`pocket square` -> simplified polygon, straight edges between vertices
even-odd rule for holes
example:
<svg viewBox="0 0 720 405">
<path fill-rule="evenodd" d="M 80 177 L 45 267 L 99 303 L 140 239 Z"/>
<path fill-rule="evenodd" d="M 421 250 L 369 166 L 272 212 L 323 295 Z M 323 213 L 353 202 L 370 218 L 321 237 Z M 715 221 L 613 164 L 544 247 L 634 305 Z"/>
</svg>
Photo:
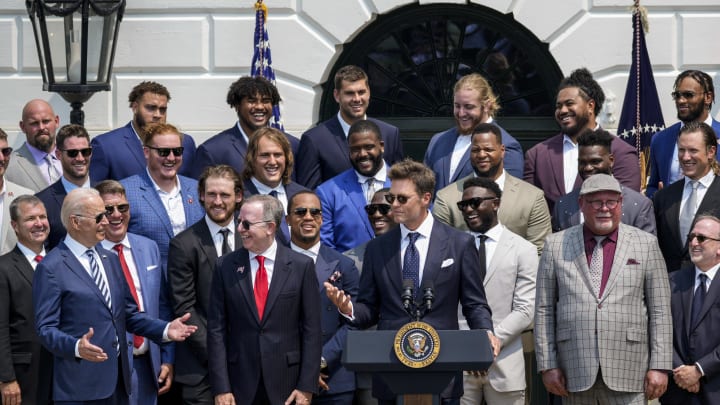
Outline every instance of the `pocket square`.
<svg viewBox="0 0 720 405">
<path fill-rule="evenodd" d="M 454 263 L 454 259 L 450 258 L 444 260 L 441 265 L 441 268 L 444 268 L 450 266 Z"/>
<path fill-rule="evenodd" d="M 631 259 L 633 258 L 629 259 L 628 260 L 626 264 L 627 265 L 639 265 L 640 263 L 635 259 Z"/>
<path fill-rule="evenodd" d="M 150 265 L 152 266 L 148 266 L 146 270 L 149 271 L 151 271 L 156 269 L 160 266 L 156 265 Z"/>
</svg>

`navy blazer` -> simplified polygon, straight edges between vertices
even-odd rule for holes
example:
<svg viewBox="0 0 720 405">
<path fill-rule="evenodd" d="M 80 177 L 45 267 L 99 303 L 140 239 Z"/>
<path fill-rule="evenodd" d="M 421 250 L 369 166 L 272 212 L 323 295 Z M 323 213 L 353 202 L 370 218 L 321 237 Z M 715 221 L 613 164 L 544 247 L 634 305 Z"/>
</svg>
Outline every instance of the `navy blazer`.
<svg viewBox="0 0 720 405">
<path fill-rule="evenodd" d="M 333 117 L 306 131 L 301 137 L 300 144 L 299 156 L 296 160 L 297 182 L 313 190 L 322 183 L 353 167 L 349 157 L 349 148 L 347 139 L 336 114 Z M 379 126 L 384 144 L 384 160 L 391 165 L 404 159 L 398 128 L 394 126 L 373 118 L 367 118 Z"/>
<path fill-rule="evenodd" d="M 487 302 L 483 282 L 485 275 L 480 269 L 479 259 L 473 237 L 438 221 L 434 220 L 421 283 L 432 282 L 435 290 L 435 299 L 432 310 L 422 320 L 438 330 L 458 330 L 458 304 L 462 305 L 462 311 L 471 329 L 482 329 L 493 330 L 491 310 Z M 360 280 L 360 291 L 354 304 L 354 324 L 362 328 L 377 324 L 377 330 L 396 330 L 411 320 L 402 305 L 401 227 L 397 227 L 369 242 L 366 248 Z M 442 398 L 458 398 L 462 393 L 462 377 L 459 371 L 454 380 L 441 395 Z M 390 401 L 394 396 L 380 379 L 373 378 L 373 396 Z"/>
<path fill-rule="evenodd" d="M 132 127 L 131 121 L 127 125 L 97 136 L 90 141 L 93 149 L 92 157 L 90 161 L 90 179 L 93 184 L 109 179 L 120 180 L 144 172 L 146 167 L 146 160 L 144 156 L 142 144 Z M 178 173 L 187 176 L 191 173 L 196 151 L 195 140 L 189 135 L 184 133 L 182 144 L 184 148 L 182 164 Z"/>
<path fill-rule="evenodd" d="M 461 158 L 457 168 L 452 178 L 450 178 L 450 163 L 453 150 L 459 134 L 457 127 L 454 127 L 443 132 L 433 135 L 424 157 L 424 163 L 434 171 L 436 179 L 436 191 L 441 189 L 456 181 L 469 175 L 473 174 L 474 170 L 470 161 L 470 148 L 468 148 Z M 517 178 L 522 178 L 524 160 L 522 147 L 517 140 L 495 122 L 492 123 L 500 129 L 502 136 L 502 142 L 505 147 L 505 155 L 503 161 L 503 166 L 506 171 Z"/>
<path fill-rule="evenodd" d="M 95 247 L 106 273 L 111 297 L 111 311 L 90 275 L 63 241 L 58 246 L 47 254 L 34 273 L 32 293 L 35 312 L 35 324 L 41 342 L 54 356 L 53 396 L 55 401 L 92 401 L 108 398 L 115 392 L 118 380 L 118 369 L 123 373 L 124 390 L 129 396 L 131 388 L 131 368 L 129 351 L 133 342 L 127 340 L 126 331 L 147 337 L 160 343 L 167 323 L 154 319 L 139 311 L 125 280 L 116 255 L 104 249 L 99 245 Z M 91 342 L 101 348 L 109 357 L 103 362 L 91 362 L 75 358 L 75 344 L 91 327 L 95 330 Z"/>
<path fill-rule="evenodd" d="M 212 281 L 207 333 L 209 379 L 213 396 L 223 393 L 232 393 L 237 403 L 246 402 L 255 395 L 261 375 L 264 381 L 270 404 L 282 404 L 294 389 L 317 394 L 321 352 L 321 331 L 319 290 L 313 262 L 309 257 L 278 244 L 263 317 L 259 320 L 253 290 L 249 252 L 243 248 L 218 258 Z"/>
<path fill-rule="evenodd" d="M 241 176 L 244 169 L 248 145 L 237 124 L 213 136 L 201 144 L 198 148 L 194 164 L 190 176 L 198 180 L 206 167 L 222 164 L 226 164 L 232 166 Z M 297 162 L 298 156 L 299 139 L 287 133 L 284 134 L 290 143 L 293 155 Z M 293 171 L 291 179 L 295 180 L 295 174 Z"/>
<path fill-rule="evenodd" d="M 691 325 L 690 319 L 696 279 L 694 266 L 690 265 L 670 274 L 671 302 L 671 308 L 673 323 L 673 368 L 683 365 L 693 365 L 698 362 L 706 375 L 700 379 L 700 390 L 696 395 L 678 387 L 675 383 L 673 378 L 668 378 L 668 389 L 660 399 L 660 404 L 679 405 L 693 404 L 704 405 L 711 405 L 720 403 L 720 312 L 718 308 L 720 304 L 720 283 L 717 277 L 710 285 L 699 317 L 695 324 Z"/>
<path fill-rule="evenodd" d="M 160 252 L 163 270 L 167 264 L 168 251 L 170 239 L 174 237 L 173 231 L 169 216 L 146 170 L 139 174 L 120 181 L 126 190 L 126 196 L 130 206 L 130 218 L 128 231 L 137 234 L 142 235 L 156 242 Z M 182 202 L 184 210 L 186 227 L 190 226 L 204 216 L 204 209 L 198 197 L 198 184 L 196 180 L 182 176 L 177 176 L 180 184 L 182 196 Z"/>
<path fill-rule="evenodd" d="M 283 215 L 281 219 L 280 231 L 276 235 L 276 240 L 288 248 L 290 245 L 290 232 L 289 227 L 286 221 L 285 215 Z M 297 193 L 301 191 L 308 191 L 308 189 L 292 181 L 288 182 L 290 183 L 284 185 L 286 195 L 289 203 L 290 199 Z M 259 194 L 257 189 L 251 180 L 244 180 L 244 198 Z"/>
<path fill-rule="evenodd" d="M 322 243 L 339 252 L 344 252 L 370 240 L 376 236 L 364 208 L 367 203 L 354 168 L 350 168 L 337 176 L 321 184 L 316 190 L 323 212 L 323 220 L 320 233 Z M 389 177 L 383 186 L 389 187 L 391 183 Z"/>
<path fill-rule="evenodd" d="M 61 208 L 67 193 L 61 180 L 59 180 L 41 191 L 35 194 L 43 203 L 45 207 L 50 227 L 50 232 L 45 244 L 46 252 L 55 247 L 63 240 L 66 235 L 66 230 L 61 220 Z"/>
<path fill-rule="evenodd" d="M 661 182 L 666 186 L 670 185 L 671 181 L 669 181 L 670 170 L 675 152 L 681 126 L 679 122 L 653 135 L 651 140 L 649 161 L 650 175 L 646 190 L 646 195 L 651 198 L 658 189 L 659 182 Z M 712 118 L 712 127 L 715 131 L 716 135 L 720 140 L 720 123 Z M 720 155 L 716 154 L 716 159 L 720 159 Z"/>
</svg>

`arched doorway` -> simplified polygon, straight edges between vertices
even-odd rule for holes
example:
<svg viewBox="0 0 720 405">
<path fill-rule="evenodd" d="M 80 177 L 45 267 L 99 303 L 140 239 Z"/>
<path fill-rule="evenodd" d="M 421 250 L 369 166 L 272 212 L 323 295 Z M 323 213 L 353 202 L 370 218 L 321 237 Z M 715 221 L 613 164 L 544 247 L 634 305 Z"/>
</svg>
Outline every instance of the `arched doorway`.
<svg viewBox="0 0 720 405">
<path fill-rule="evenodd" d="M 459 77 L 475 71 L 489 79 L 500 98 L 502 109 L 496 119 L 527 148 L 558 131 L 552 115 L 557 85 L 562 78 L 562 72 L 544 43 L 513 18 L 512 14 L 504 14 L 480 5 L 452 5 L 446 4 L 424 5 L 413 4 L 379 16 L 350 42 L 346 44 L 323 86 L 319 120 L 325 120 L 337 113 L 337 106 L 332 95 L 334 74 L 340 67 L 350 64 L 361 66 L 370 76 L 371 99 L 368 115 L 396 124 L 400 128 L 406 154 L 421 160 L 431 135 L 454 125 L 452 114 L 452 88 Z"/>
</svg>

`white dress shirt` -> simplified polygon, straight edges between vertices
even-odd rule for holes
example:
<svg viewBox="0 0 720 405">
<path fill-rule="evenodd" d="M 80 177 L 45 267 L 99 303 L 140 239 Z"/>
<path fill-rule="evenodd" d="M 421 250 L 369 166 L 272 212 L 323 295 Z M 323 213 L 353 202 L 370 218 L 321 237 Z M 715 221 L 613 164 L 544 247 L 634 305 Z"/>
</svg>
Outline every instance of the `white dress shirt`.
<svg viewBox="0 0 720 405">
<path fill-rule="evenodd" d="M 223 236 L 219 231 L 222 229 L 227 228 L 229 231 L 227 238 L 228 244 L 231 252 L 235 250 L 235 234 L 237 229 L 237 225 L 234 219 L 229 223 L 226 226 L 222 227 L 210 219 L 206 213 L 204 218 L 205 220 L 213 240 L 214 245 L 217 252 L 219 258 L 222 254 Z"/>
<path fill-rule="evenodd" d="M 415 240 L 415 246 L 418 251 L 419 257 L 419 271 L 418 280 L 422 281 L 423 278 L 424 268 L 427 257 L 429 245 L 429 240 L 432 230 L 434 222 L 433 215 L 429 212 L 427 212 L 427 216 L 416 230 L 409 230 L 404 224 L 400 224 L 401 236 L 401 269 L 404 264 L 405 251 L 409 245 L 409 241 L 408 234 L 411 232 L 416 232 L 421 235 Z"/>
<path fill-rule="evenodd" d="M 255 257 L 257 256 L 261 256 L 265 257 L 264 266 L 266 270 L 268 282 L 268 290 L 270 286 L 273 273 L 277 250 L 277 243 L 274 239 L 269 248 L 262 252 L 258 254 L 253 252 L 249 252 L 249 258 L 251 270 L 252 282 L 253 286 L 255 285 L 255 281 L 257 273 L 259 268 L 259 264 Z"/>
<path fill-rule="evenodd" d="M 175 185 L 171 191 L 167 192 L 160 188 L 150 175 L 149 171 L 146 172 L 152 183 L 154 188 L 162 202 L 165 209 L 168 214 L 174 235 L 176 235 L 186 229 L 186 224 L 184 206 L 182 200 L 183 197 L 182 192 L 181 185 L 176 176 Z"/>
</svg>

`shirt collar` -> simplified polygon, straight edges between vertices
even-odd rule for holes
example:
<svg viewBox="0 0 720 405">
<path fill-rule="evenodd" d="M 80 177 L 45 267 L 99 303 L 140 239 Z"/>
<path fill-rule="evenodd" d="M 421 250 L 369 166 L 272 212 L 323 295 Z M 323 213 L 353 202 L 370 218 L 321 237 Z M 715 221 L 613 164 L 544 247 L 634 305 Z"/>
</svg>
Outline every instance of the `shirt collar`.
<svg viewBox="0 0 720 405">
<path fill-rule="evenodd" d="M 119 242 L 113 242 L 106 239 L 105 239 L 101 242 L 101 246 L 107 250 L 114 250 L 114 246 L 120 243 L 123 247 L 123 249 L 130 249 L 132 248 L 129 242 L 129 240 L 127 234 L 127 232 L 123 239 Z"/>
<path fill-rule="evenodd" d="M 345 135 L 346 139 L 347 139 L 351 125 L 346 122 L 339 111 L 338 110 L 337 116 L 338 120 Z M 361 119 L 367 119 L 367 115 L 366 115 Z"/>
<path fill-rule="evenodd" d="M 247 134 L 245 133 L 240 124 L 240 123 L 239 119 L 236 124 L 237 127 L 241 134 L 246 144 L 249 144 L 249 138 Z"/>
<path fill-rule="evenodd" d="M 53 161 L 58 159 L 55 155 L 55 148 L 48 152 L 43 151 L 26 142 L 25 144 L 33 157 L 36 163 L 40 163 L 44 160 L 46 155 L 50 155 L 50 156 Z"/>
<path fill-rule="evenodd" d="M 617 228 L 607 235 L 596 235 L 591 232 L 587 227 L 586 225 L 587 224 L 583 225 L 583 238 L 585 243 L 588 243 L 592 239 L 593 241 L 596 236 L 603 236 L 607 239 L 615 243 L 617 242 L 618 232 L 618 228 Z"/>
<path fill-rule="evenodd" d="M 387 178 L 387 168 L 383 159 L 381 168 L 378 171 L 373 177 L 377 182 L 384 184 Z M 362 184 L 366 182 L 369 177 L 363 175 L 356 170 L 355 170 L 358 180 L 358 182 Z"/>
<path fill-rule="evenodd" d="M 66 245 L 73 254 L 77 257 L 81 256 L 89 249 L 94 251 L 97 253 L 95 246 L 87 247 L 82 244 L 71 237 L 70 234 L 67 234 L 64 240 Z"/>
<path fill-rule="evenodd" d="M 491 240 L 496 242 L 499 241 L 501 235 L 503 231 L 504 227 L 499 221 L 498 224 L 489 229 L 484 235 L 488 237 Z M 481 233 L 472 231 L 467 231 L 476 238 L 477 238 L 477 236 L 481 235 Z"/>
<path fill-rule="evenodd" d="M 704 273 L 708 278 L 711 283 L 712 283 L 717 272 L 720 267 L 720 263 L 718 263 L 706 272 L 702 272 L 701 270 L 696 267 L 695 268 L 695 281 L 699 275 L 699 274 Z"/>
<path fill-rule="evenodd" d="M 710 187 L 715 178 L 715 175 L 713 169 L 711 168 L 706 175 L 699 179 L 698 182 L 703 185 L 704 188 L 706 189 Z M 685 184 L 684 187 L 689 187 L 691 181 L 693 180 L 686 176 L 684 176 L 685 180 Z"/>
<path fill-rule="evenodd" d="M 173 189 L 169 192 L 162 190 L 159 186 L 154 180 L 149 172 L 149 170 L 146 166 L 146 172 L 155 190 L 159 194 L 166 194 L 171 196 L 175 196 L 181 192 L 181 185 L 176 174 L 175 178 L 175 185 Z"/>
<path fill-rule="evenodd" d="M 564 134 L 563 135 L 563 142 L 564 144 L 570 142 L 568 143 L 574 147 L 575 147 L 578 145 L 574 142 L 572 140 L 568 135 Z M 596 126 L 592 129 L 595 131 L 601 128 L 600 124 L 596 122 Z"/>
<path fill-rule="evenodd" d="M 291 241 L 290 245 L 292 250 L 305 255 L 313 259 L 315 263 L 319 254 L 321 242 L 319 241 L 308 249 L 301 248 L 293 242 Z"/>
<path fill-rule="evenodd" d="M 40 253 L 36 253 L 29 248 L 24 245 L 20 242 L 17 242 L 17 246 L 21 252 L 30 262 L 34 261 L 36 256 L 39 255 L 44 257 L 46 254 L 45 248 L 43 247 Z"/>
<path fill-rule="evenodd" d="M 275 191 L 280 194 L 285 194 L 285 191 L 282 182 L 276 187 L 272 188 L 265 184 L 260 182 L 255 176 L 251 177 L 251 181 L 257 189 L 259 194 L 263 194 L 268 195 L 271 191 Z"/>
<path fill-rule="evenodd" d="M 209 230 L 211 235 L 213 236 L 218 233 L 222 229 L 226 227 L 229 231 L 228 237 L 234 237 L 236 228 L 234 219 L 229 223 L 225 226 L 221 226 L 209 218 L 210 217 L 206 214 L 204 217 Z"/>
<path fill-rule="evenodd" d="M 67 180 L 63 175 L 61 178 L 61 182 L 66 192 L 68 193 L 73 190 L 79 188 L 90 188 L 90 184 L 89 175 L 86 179 L 82 186 L 80 187 L 73 183 Z"/>
<path fill-rule="evenodd" d="M 249 257 L 250 261 L 254 261 L 256 256 L 262 256 L 272 261 L 275 261 L 275 259 L 277 251 L 277 243 L 273 238 L 272 244 L 264 251 L 260 253 L 256 253 L 249 251 Z"/>
<path fill-rule="evenodd" d="M 417 229 L 413 231 L 409 230 L 404 224 L 400 224 L 401 236 L 401 240 L 406 238 L 410 232 L 416 232 L 425 238 L 429 238 L 433 227 L 434 221 L 433 215 L 428 211 L 425 219 Z"/>
</svg>

